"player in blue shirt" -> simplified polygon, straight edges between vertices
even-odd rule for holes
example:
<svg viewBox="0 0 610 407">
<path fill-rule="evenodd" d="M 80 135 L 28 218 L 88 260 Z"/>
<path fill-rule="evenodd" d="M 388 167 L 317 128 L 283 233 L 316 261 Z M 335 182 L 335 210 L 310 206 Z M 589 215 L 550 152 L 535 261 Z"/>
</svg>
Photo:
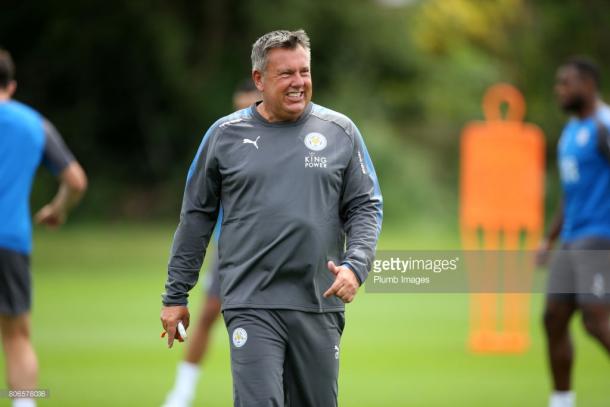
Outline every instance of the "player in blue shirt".
<svg viewBox="0 0 610 407">
<path fill-rule="evenodd" d="M 17 86 L 14 77 L 14 64 L 9 53 L 0 48 L 0 212 L 3 218 L 0 224 L 0 328 L 5 356 L 8 387 L 12 390 L 35 390 L 38 370 L 36 355 L 30 340 L 31 278 L 29 267 L 29 256 L 32 248 L 29 200 L 33 180 L 39 164 L 43 163 L 58 179 L 60 183 L 56 196 L 35 215 L 36 222 L 53 227 L 60 226 L 65 220 L 69 209 L 78 202 L 85 190 L 87 181 L 84 172 L 65 145 L 55 127 L 35 111 L 24 104 L 11 100 Z M 35 406 L 35 401 L 30 398 L 13 399 L 13 407 Z"/>
<path fill-rule="evenodd" d="M 580 310 L 586 330 L 610 355 L 610 130 L 610 108 L 602 102 L 599 96 L 600 73 L 596 65 L 584 58 L 572 58 L 558 68 L 555 89 L 559 103 L 564 111 L 572 116 L 562 132 L 557 152 L 563 195 L 562 201 L 556 213 L 547 237 L 541 244 L 538 260 L 542 263 L 557 237 L 561 238 L 561 248 L 555 252 L 551 262 L 544 319 L 554 390 L 549 403 L 549 407 L 571 407 L 575 405 L 575 396 L 571 389 L 571 374 L 573 359 L 573 349 L 569 331 L 569 322 L 576 311 Z"/>
</svg>

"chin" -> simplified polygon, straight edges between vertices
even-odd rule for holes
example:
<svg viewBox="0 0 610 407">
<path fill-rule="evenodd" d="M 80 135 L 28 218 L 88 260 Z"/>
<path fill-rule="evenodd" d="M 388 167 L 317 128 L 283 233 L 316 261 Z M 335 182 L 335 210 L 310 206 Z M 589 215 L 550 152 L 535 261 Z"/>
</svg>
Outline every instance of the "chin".
<svg viewBox="0 0 610 407">
<path fill-rule="evenodd" d="M 567 114 L 577 114 L 581 111 L 582 107 L 580 104 L 568 103 L 567 104 L 563 104 L 561 107 L 563 111 Z"/>
<path fill-rule="evenodd" d="M 295 114 L 300 114 L 304 111 L 306 106 L 307 106 L 307 101 L 302 101 L 304 102 L 294 103 L 287 106 L 284 106 L 284 110 L 288 113 Z"/>
</svg>

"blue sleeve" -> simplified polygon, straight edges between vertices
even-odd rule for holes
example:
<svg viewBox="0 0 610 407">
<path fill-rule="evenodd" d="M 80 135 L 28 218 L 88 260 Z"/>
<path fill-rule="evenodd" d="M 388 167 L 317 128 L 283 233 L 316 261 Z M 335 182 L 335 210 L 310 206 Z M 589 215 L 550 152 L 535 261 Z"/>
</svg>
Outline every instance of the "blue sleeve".
<svg viewBox="0 0 610 407">
<path fill-rule="evenodd" d="M 344 221 L 344 230 L 346 234 L 346 249 L 343 264 L 351 269 L 356 275 L 360 283 L 364 283 L 367 277 L 374 259 L 377 241 L 381 230 L 383 214 L 383 202 L 380 188 L 373 164 L 361 135 L 356 126 L 352 124 L 352 134 L 354 142 L 351 159 L 345 174 L 340 207 L 341 215 Z"/>
</svg>

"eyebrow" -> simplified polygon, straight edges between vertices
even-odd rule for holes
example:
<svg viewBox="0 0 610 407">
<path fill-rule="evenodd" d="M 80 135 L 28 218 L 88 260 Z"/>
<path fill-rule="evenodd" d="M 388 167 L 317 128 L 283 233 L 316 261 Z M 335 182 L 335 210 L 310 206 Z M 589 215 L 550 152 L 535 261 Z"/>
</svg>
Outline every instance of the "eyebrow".
<svg viewBox="0 0 610 407">
<path fill-rule="evenodd" d="M 278 74 L 289 73 L 293 73 L 297 71 L 297 69 L 290 68 L 286 68 L 284 69 L 278 69 L 277 72 Z M 299 68 L 298 71 L 302 72 L 303 71 L 310 71 L 310 67 L 301 67 L 303 68 Z"/>
</svg>

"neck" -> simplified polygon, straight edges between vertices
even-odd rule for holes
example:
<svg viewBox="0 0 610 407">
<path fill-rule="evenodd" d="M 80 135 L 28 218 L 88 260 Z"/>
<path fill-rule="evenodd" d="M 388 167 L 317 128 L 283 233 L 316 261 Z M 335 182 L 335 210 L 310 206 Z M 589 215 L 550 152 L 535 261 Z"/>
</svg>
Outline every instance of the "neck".
<svg viewBox="0 0 610 407">
<path fill-rule="evenodd" d="M 577 114 L 577 116 L 581 119 L 583 119 L 592 116 L 595 112 L 597 108 L 598 102 L 599 104 L 599 100 L 597 97 L 587 101 L 583 107 Z"/>
<path fill-rule="evenodd" d="M 265 106 L 264 102 L 262 102 L 256 106 L 256 108 L 259 114 L 268 121 L 271 122 L 275 121 L 268 111 L 267 110 Z"/>
<path fill-rule="evenodd" d="M 0 90 L 0 102 L 8 101 L 11 97 L 9 93 L 8 92 L 4 90 Z"/>
</svg>

